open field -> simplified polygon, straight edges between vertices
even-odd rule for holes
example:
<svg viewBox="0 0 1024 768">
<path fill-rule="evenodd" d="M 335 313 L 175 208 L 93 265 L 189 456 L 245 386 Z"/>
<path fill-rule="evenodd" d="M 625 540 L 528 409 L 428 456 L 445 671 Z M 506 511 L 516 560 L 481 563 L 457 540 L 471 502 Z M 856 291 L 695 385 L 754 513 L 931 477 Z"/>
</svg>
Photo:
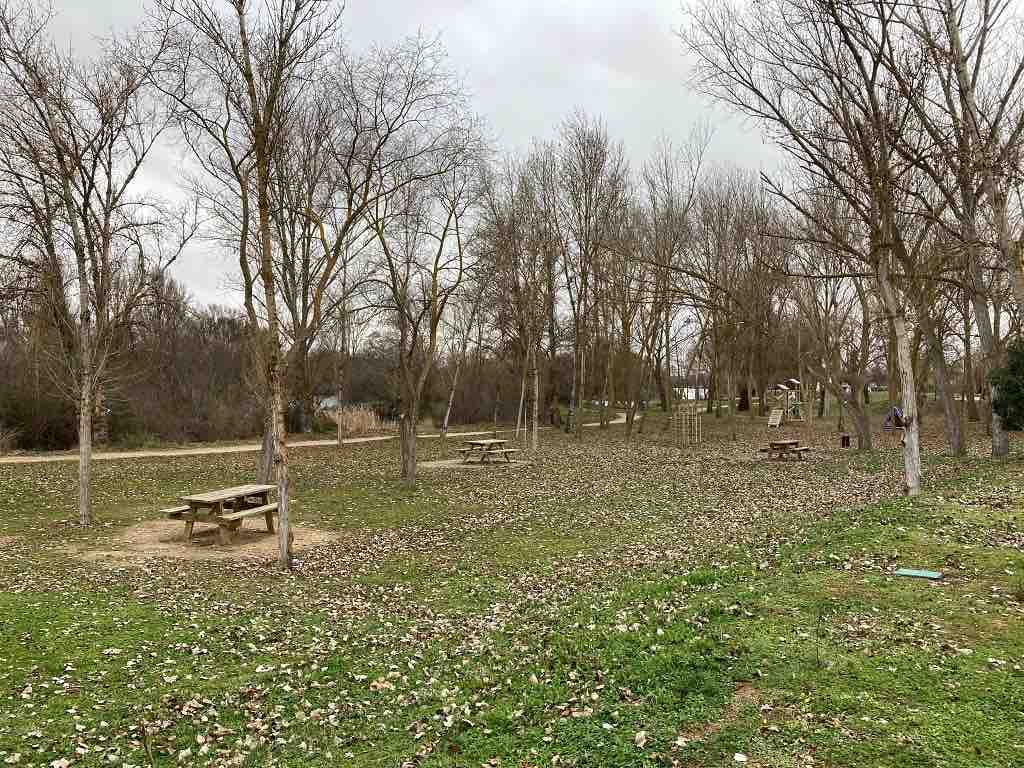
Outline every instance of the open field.
<svg viewBox="0 0 1024 768">
<path fill-rule="evenodd" d="M 582 444 L 551 430 L 533 463 L 480 471 L 443 467 L 422 471 L 417 491 L 399 489 L 395 443 L 297 449 L 291 456 L 300 566 L 291 576 L 278 573 L 257 529 L 217 557 L 188 556 L 217 548 L 175 544 L 172 531 L 147 550 L 157 511 L 183 492 L 252 479 L 253 455 L 231 454 L 100 462 L 93 469 L 98 524 L 85 531 L 75 526 L 75 467 L 65 463 L 0 466 L 0 581 L 0 759 L 14 765 L 567 766 L 807 766 L 1015 766 L 1024 764 L 1024 491 L 1021 456 L 1001 463 L 982 458 L 985 437 L 974 433 L 972 455 L 957 462 L 940 456 L 940 435 L 927 434 L 926 493 L 913 501 L 900 498 L 900 456 L 887 435 L 869 455 L 838 450 L 828 427 L 783 429 L 816 448 L 805 462 L 768 462 L 755 453 L 768 431 L 740 416 L 734 425 L 706 418 L 707 445 L 683 452 L 648 439 L 625 442 L 621 428 L 588 431 Z M 942 569 L 947 577 L 939 585 L 893 577 L 896 566 Z M 453 448 L 433 439 L 419 444 L 423 463 L 451 457 Z"/>
</svg>

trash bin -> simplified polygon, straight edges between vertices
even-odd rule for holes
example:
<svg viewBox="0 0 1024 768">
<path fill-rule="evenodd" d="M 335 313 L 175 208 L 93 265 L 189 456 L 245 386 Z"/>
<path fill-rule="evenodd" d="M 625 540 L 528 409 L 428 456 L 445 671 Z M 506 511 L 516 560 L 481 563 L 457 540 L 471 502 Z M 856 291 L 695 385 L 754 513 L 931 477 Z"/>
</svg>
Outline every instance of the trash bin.
<svg viewBox="0 0 1024 768">
<path fill-rule="evenodd" d="M 844 433 L 840 435 L 840 442 L 841 448 L 849 448 L 851 445 L 851 439 L 849 434 Z"/>
</svg>

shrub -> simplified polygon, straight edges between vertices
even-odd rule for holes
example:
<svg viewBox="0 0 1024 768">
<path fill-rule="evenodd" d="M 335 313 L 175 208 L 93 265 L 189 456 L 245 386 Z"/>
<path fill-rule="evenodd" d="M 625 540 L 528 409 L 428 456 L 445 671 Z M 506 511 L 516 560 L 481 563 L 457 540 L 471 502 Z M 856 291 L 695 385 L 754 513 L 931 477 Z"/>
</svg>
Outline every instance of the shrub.
<svg viewBox="0 0 1024 768">
<path fill-rule="evenodd" d="M 16 445 L 18 436 L 17 430 L 11 429 L 7 429 L 0 425 L 0 456 L 8 453 L 14 449 Z"/>
<path fill-rule="evenodd" d="M 1007 429 L 1015 430 L 1024 428 L 1024 340 L 1018 339 L 1011 342 L 1007 347 L 1007 357 L 1005 365 L 991 372 L 989 379 L 997 388 L 998 395 L 993 403 L 993 408 L 1002 418 Z"/>
<path fill-rule="evenodd" d="M 344 435 L 363 435 L 387 431 L 391 431 L 394 427 L 393 423 L 383 421 L 374 409 L 365 405 L 347 405 L 330 413 L 330 418 L 340 427 Z"/>
</svg>

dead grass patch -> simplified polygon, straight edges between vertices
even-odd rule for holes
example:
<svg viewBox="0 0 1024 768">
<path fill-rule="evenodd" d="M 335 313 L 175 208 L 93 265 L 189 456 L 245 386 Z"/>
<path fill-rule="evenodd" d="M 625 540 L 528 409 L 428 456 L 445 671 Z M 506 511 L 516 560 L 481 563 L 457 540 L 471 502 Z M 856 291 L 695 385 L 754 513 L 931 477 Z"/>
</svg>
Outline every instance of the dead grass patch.
<svg viewBox="0 0 1024 768">
<path fill-rule="evenodd" d="M 754 686 L 748 683 L 739 683 L 736 687 L 734 694 L 721 717 L 718 721 L 697 725 L 680 732 L 676 744 L 681 746 L 694 741 L 703 741 L 717 733 L 738 719 L 743 708 L 749 705 L 757 705 L 760 700 L 760 694 Z"/>
</svg>

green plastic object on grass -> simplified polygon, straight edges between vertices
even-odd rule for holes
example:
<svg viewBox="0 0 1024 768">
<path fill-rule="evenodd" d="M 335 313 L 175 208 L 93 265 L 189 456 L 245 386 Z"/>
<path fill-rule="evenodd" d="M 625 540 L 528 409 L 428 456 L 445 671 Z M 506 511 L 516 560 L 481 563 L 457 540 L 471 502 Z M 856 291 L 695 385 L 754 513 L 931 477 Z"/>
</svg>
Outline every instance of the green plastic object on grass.
<svg viewBox="0 0 1024 768">
<path fill-rule="evenodd" d="M 895 573 L 896 576 L 901 576 L 915 578 L 922 578 L 932 580 L 939 580 L 943 578 L 943 573 L 935 571 L 905 568 L 900 568 Z"/>
</svg>

